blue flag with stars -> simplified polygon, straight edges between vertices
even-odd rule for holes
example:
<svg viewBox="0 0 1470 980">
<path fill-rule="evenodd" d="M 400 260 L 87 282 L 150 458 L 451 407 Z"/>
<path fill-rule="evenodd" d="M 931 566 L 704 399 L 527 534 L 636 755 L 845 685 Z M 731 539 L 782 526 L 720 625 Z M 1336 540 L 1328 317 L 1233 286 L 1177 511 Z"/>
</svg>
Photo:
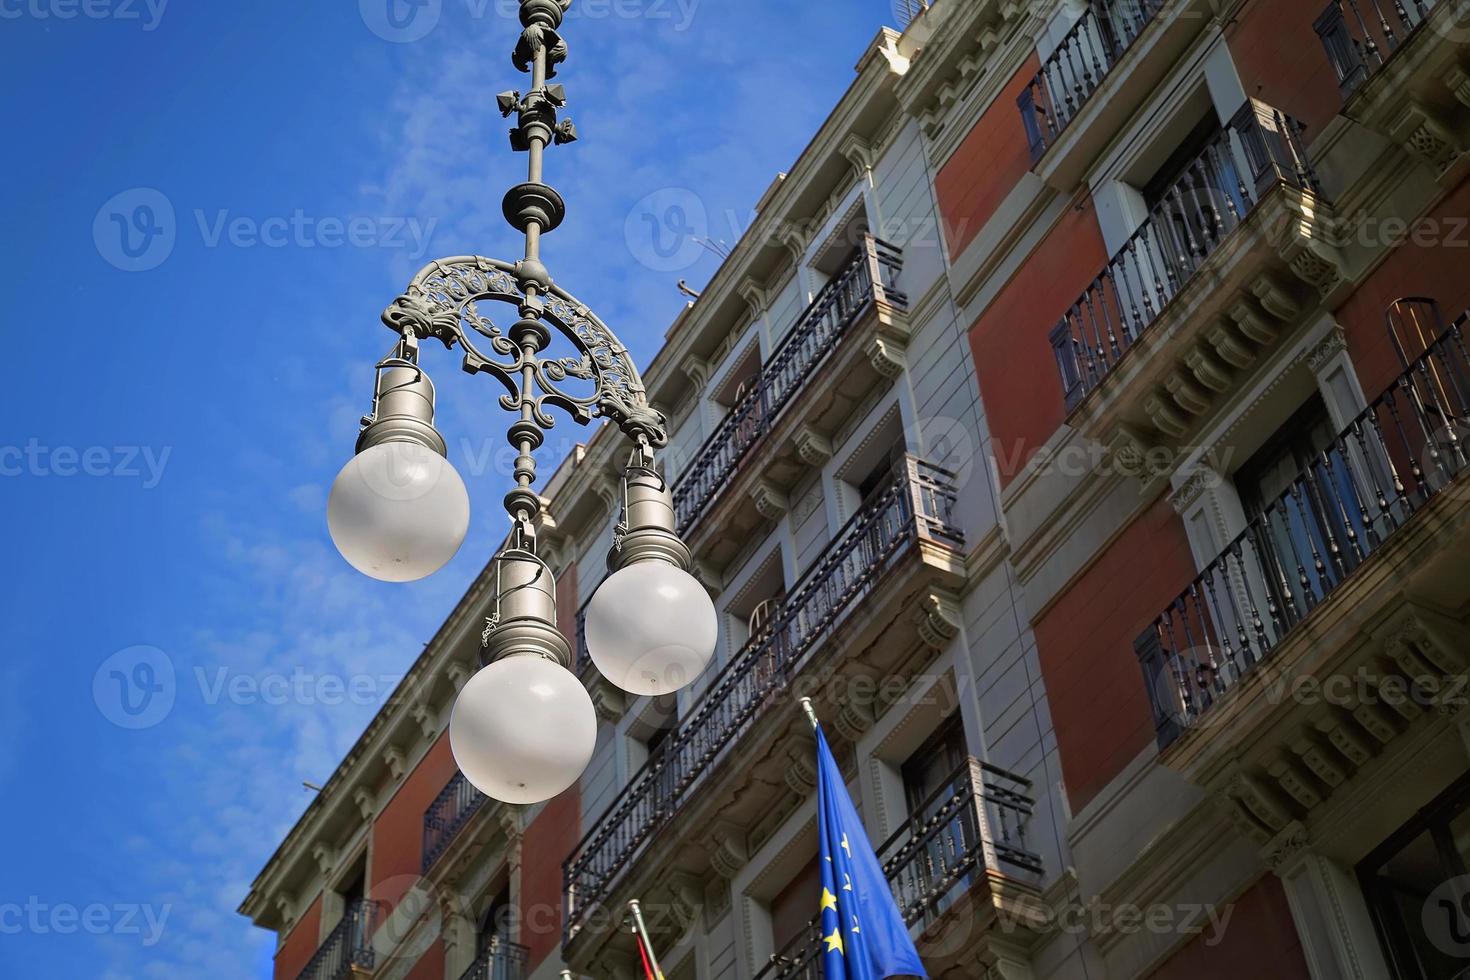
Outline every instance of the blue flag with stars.
<svg viewBox="0 0 1470 980">
<path fill-rule="evenodd" d="M 818 778 L 818 802 L 822 887 L 820 921 L 823 944 L 821 958 L 824 980 L 880 980 L 891 977 L 928 977 L 858 814 L 820 727 L 816 727 Z"/>
</svg>

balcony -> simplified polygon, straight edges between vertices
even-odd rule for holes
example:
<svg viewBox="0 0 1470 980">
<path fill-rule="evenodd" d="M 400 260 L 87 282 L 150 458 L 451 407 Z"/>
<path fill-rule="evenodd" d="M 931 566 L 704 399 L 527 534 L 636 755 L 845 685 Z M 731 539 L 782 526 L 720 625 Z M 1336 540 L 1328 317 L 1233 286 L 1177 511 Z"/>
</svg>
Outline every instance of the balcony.
<svg viewBox="0 0 1470 980">
<path fill-rule="evenodd" d="M 470 784 L 458 771 L 425 812 L 422 851 L 422 873 L 427 874 L 443 855 L 460 832 L 487 801 L 488 797 Z"/>
<path fill-rule="evenodd" d="M 775 802 L 760 797 L 772 787 L 753 787 L 732 803 L 730 781 L 751 779 L 751 765 L 728 765 L 737 746 L 754 754 L 757 741 L 771 749 L 785 738 L 795 719 L 790 699 L 779 697 L 799 675 L 815 679 L 835 671 L 832 637 L 869 646 L 900 646 L 902 630 L 890 629 L 895 618 L 927 592 L 928 581 L 953 579 L 959 567 L 955 552 L 964 540 L 949 516 L 957 496 L 952 474 L 910 456 L 892 482 L 840 529 L 819 559 L 802 576 L 767 626 L 728 662 L 681 719 L 679 730 L 661 744 L 579 845 L 563 869 L 567 911 L 566 936 L 570 947 L 595 908 L 611 905 L 614 888 L 627 881 L 657 839 L 660 843 L 657 864 L 665 871 L 676 865 L 675 845 L 664 832 L 676 818 L 707 803 L 719 810 L 706 821 L 691 816 L 680 829 L 703 834 L 716 819 L 754 824 L 771 815 Z M 883 651 L 864 650 L 880 669 L 896 671 L 902 664 L 882 662 Z"/>
<path fill-rule="evenodd" d="M 799 411 L 795 408 L 820 373 L 830 401 L 839 402 L 838 409 L 852 407 L 880 378 L 867 365 L 869 359 L 886 368 L 877 351 L 864 351 L 871 345 L 895 344 L 906 335 L 893 321 L 894 312 L 906 309 L 907 297 L 895 287 L 903 265 L 897 249 L 868 235 L 855 254 L 818 295 L 767 360 L 753 386 L 730 410 L 682 473 L 673 490 L 677 522 L 684 535 L 731 489 L 748 460 L 769 448 L 779 454 L 782 431 L 796 414 L 816 433 L 834 430 L 839 419 L 823 417 L 823 410 Z M 754 468 L 782 470 L 779 460 L 764 460 Z M 774 472 L 775 483 L 783 483 L 788 473 Z M 869 336 L 868 325 L 876 323 L 876 336 Z M 809 462 L 813 458 L 808 450 L 800 455 Z M 855 334 L 865 335 L 854 345 Z"/>
<path fill-rule="evenodd" d="M 1422 27 L 1439 0 L 1332 0 L 1314 25 L 1338 79 L 1344 99 L 1349 97 Z"/>
<path fill-rule="evenodd" d="M 1088 0 L 1077 20 L 1045 59 L 1016 101 L 1036 172 L 1048 185 L 1068 193 L 1084 179 L 1087 171 L 1150 98 L 1154 96 L 1216 14 L 1207 0 Z"/>
<path fill-rule="evenodd" d="M 523 980 L 529 952 L 526 947 L 503 940 L 498 937 L 491 937 L 477 958 L 461 976 L 459 980 Z"/>
<path fill-rule="evenodd" d="M 1115 448 L 1131 443 L 1140 448 L 1183 438 L 1218 397 L 1238 386 L 1269 347 L 1342 284 L 1344 262 L 1331 237 L 1332 220 L 1312 165 L 1303 150 L 1298 127 L 1287 115 L 1258 101 L 1250 99 L 1161 196 L 1144 221 L 1064 315 L 1049 336 L 1072 424 L 1090 437 Z"/>
<path fill-rule="evenodd" d="M 358 900 L 347 907 L 341 920 L 298 976 L 298 980 L 341 980 L 354 975 L 372 973 L 376 958 L 372 942 L 378 911 L 378 903 L 371 900 Z"/>
<path fill-rule="evenodd" d="M 1443 187 L 1453 189 L 1465 173 L 1466 128 L 1470 118 L 1470 69 L 1465 66 L 1470 50 L 1470 32 L 1465 31 L 1463 3 L 1440 0 L 1332 0 L 1314 24 L 1339 83 L 1346 116 L 1393 141 L 1440 172 Z"/>
<path fill-rule="evenodd" d="M 877 849 L 879 858 L 901 913 L 909 927 L 921 926 L 919 950 L 931 970 L 939 966 L 923 938 L 939 931 L 941 921 L 967 912 L 986 927 L 997 909 L 1008 909 L 1010 922 L 1025 920 L 1027 906 L 1035 900 L 1043 866 L 1041 857 L 1026 846 L 1026 828 L 1034 808 L 1029 781 L 971 758 L 939 789 L 913 812 L 903 826 Z M 815 915 L 803 933 L 771 958 L 771 963 L 756 974 L 755 980 L 822 980 L 820 917 Z"/>
<path fill-rule="evenodd" d="M 1136 643 L 1164 761 L 1207 786 L 1214 779 L 1247 796 L 1248 820 L 1278 831 L 1282 810 L 1312 811 L 1434 706 L 1453 713 L 1470 660 L 1462 616 L 1469 592 L 1466 471 L 1470 458 L 1470 362 L 1463 336 L 1468 318 L 1462 315 L 1270 503 L 1161 614 Z"/>
<path fill-rule="evenodd" d="M 1114 0 L 1091 0 L 1076 22 L 1041 65 L 1037 73 L 1017 100 L 1034 162 L 1038 161 L 1069 125 L 1118 63 L 1166 4 L 1163 0 L 1118 3 Z"/>
</svg>

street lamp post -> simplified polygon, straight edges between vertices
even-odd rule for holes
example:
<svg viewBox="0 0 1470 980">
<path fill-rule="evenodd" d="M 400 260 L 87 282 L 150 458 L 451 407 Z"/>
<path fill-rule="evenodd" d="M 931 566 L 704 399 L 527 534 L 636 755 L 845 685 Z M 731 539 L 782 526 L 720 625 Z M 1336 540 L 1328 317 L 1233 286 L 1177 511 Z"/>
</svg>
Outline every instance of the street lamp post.
<svg viewBox="0 0 1470 980">
<path fill-rule="evenodd" d="M 571 670 L 571 646 L 556 627 L 555 577 L 537 551 L 535 522 L 540 510 L 534 455 L 559 408 L 581 424 L 607 418 L 632 442 L 623 482 L 623 508 L 608 558 L 609 574 L 587 607 L 588 653 L 608 680 L 635 694 L 665 694 L 689 683 L 710 662 L 716 641 L 716 616 L 708 595 L 689 573 L 691 554 L 676 532 L 671 494 L 653 455 L 668 442 L 666 419 L 649 405 L 642 379 L 626 347 L 596 315 L 555 283 L 540 256 L 541 237 L 561 225 L 566 204 L 542 176 L 546 148 L 576 140 L 574 125 L 557 117 L 566 100 L 563 86 L 548 83 L 568 54 L 558 29 L 572 0 L 520 0 L 522 32 L 511 60 L 531 77 L 530 91 L 498 95 L 501 114 L 516 117 L 511 148 L 528 154 L 528 178 L 505 193 L 502 213 L 525 238 L 524 257 L 516 263 L 473 255 L 439 259 L 423 268 L 381 318 L 399 336 L 389 355 L 377 364 L 372 412 L 363 419 L 356 452 L 335 481 L 327 509 L 331 535 L 346 560 L 365 574 L 387 581 L 412 581 L 434 573 L 453 557 L 469 528 L 468 495 L 434 424 L 435 388 L 419 362 L 422 341 L 462 347 L 465 372 L 488 375 L 505 387 L 498 403 L 515 417 L 506 434 L 516 453 L 513 486 L 503 498 L 512 530 L 494 561 L 495 601 L 485 627 L 481 670 L 460 691 L 450 721 L 451 748 L 467 780 L 494 799 L 530 804 L 552 797 L 577 780 L 593 753 L 597 719 L 589 696 Z M 515 321 L 503 327 L 494 321 L 495 303 L 515 310 Z M 556 339 L 570 349 L 564 357 L 546 353 Z"/>
</svg>

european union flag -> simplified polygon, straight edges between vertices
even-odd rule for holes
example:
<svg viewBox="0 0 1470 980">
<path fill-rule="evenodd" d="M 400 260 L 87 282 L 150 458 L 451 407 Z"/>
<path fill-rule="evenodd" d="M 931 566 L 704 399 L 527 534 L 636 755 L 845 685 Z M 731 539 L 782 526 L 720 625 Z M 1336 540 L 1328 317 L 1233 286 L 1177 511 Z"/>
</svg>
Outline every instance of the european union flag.
<svg viewBox="0 0 1470 980">
<path fill-rule="evenodd" d="M 821 958 L 824 980 L 880 980 L 894 976 L 928 978 L 839 770 L 819 725 L 817 725 L 818 799 L 822 888 L 820 918 L 824 946 Z"/>
</svg>

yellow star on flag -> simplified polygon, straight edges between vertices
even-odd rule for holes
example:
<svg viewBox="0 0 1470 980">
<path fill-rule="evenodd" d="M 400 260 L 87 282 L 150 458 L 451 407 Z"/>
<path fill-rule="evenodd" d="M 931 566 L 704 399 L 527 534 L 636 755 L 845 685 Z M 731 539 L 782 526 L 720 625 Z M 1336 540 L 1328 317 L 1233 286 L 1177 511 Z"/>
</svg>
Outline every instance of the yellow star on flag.
<svg viewBox="0 0 1470 980">
<path fill-rule="evenodd" d="M 835 930 L 830 936 L 824 937 L 823 941 L 827 944 L 827 948 L 826 952 L 836 951 L 840 954 L 845 955 L 842 940 L 839 931 Z"/>
<path fill-rule="evenodd" d="M 824 887 L 822 892 L 821 901 L 821 910 L 825 910 L 829 908 L 835 911 L 838 910 L 837 897 Z"/>
</svg>

